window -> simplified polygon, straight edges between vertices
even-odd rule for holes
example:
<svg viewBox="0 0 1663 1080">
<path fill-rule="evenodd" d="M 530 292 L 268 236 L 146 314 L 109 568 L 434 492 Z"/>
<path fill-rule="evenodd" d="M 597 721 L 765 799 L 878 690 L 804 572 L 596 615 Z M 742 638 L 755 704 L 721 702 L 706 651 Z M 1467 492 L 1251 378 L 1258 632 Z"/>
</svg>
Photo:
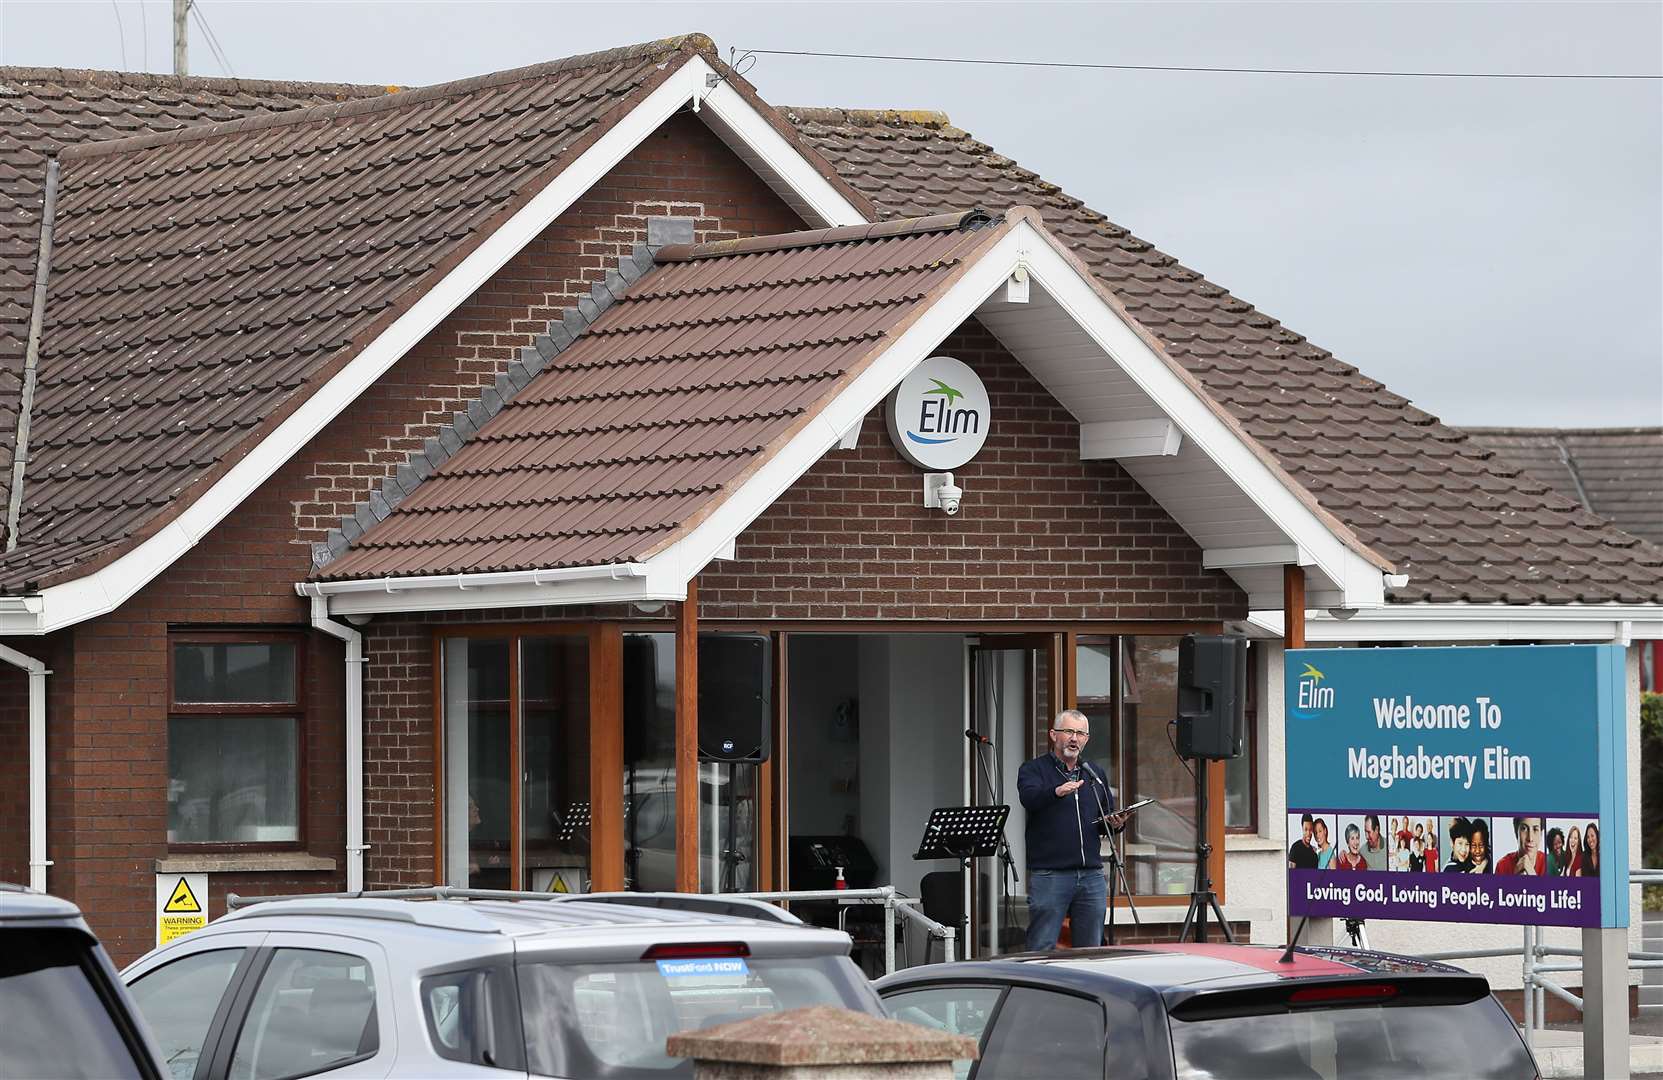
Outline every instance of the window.
<svg viewBox="0 0 1663 1080">
<path fill-rule="evenodd" d="M 895 1019 L 951 1034 L 969 1036 L 980 1042 L 1002 992 L 998 986 L 932 986 L 906 992 L 887 995 L 883 1000 Z M 967 1080 L 972 1064 L 968 1058 L 953 1061 L 954 1080 Z"/>
<path fill-rule="evenodd" d="M 75 930 L 16 930 L 6 933 L 0 957 L 0 1075 L 51 1080 L 90 1077 L 124 1080 L 145 1075 L 94 983 L 87 936 Z"/>
<path fill-rule="evenodd" d="M 511 968 L 495 969 L 473 969 L 430 976 L 421 982 L 421 995 L 429 1038 L 437 1055 L 448 1060 L 518 1071 L 524 1071 L 523 1039 L 515 1022 L 517 1010 Z"/>
<path fill-rule="evenodd" d="M 1095 1000 L 1064 993 L 1021 987 L 1012 988 L 985 1043 L 982 1062 L 977 1075 L 991 1078 L 1031 1076 L 1039 1066 L 1045 1076 L 1086 1078 L 1104 1075 L 1104 1015 L 1102 1006 Z"/>
<path fill-rule="evenodd" d="M 732 957 L 584 965 L 536 961 L 521 954 L 517 967 L 528 1071 L 539 1076 L 606 1077 L 610 1080 L 692 1080 L 693 1062 L 666 1056 L 667 1036 L 782 1011 L 823 1005 L 870 1013 L 877 1007 L 859 971 L 846 957 L 816 956 Z"/>
<path fill-rule="evenodd" d="M 170 638 L 170 682 L 168 820 L 168 843 L 178 846 L 299 846 L 303 712 L 299 689 L 303 681 L 298 634 L 174 634 Z"/>
<path fill-rule="evenodd" d="M 1258 832 L 1257 766 L 1258 754 L 1258 687 L 1257 664 L 1260 650 L 1249 648 L 1244 711 L 1245 740 L 1243 756 L 1225 761 L 1225 799 L 1224 818 L 1226 831 L 1251 834 Z"/>
<path fill-rule="evenodd" d="M 130 987 L 133 998 L 155 1038 L 172 1080 L 189 1080 L 194 1075 L 209 1027 L 226 988 L 245 952 L 241 949 L 219 949 L 195 954 L 150 971 Z"/>
<path fill-rule="evenodd" d="M 370 963 L 361 957 L 343 953 L 300 949 L 278 949 L 273 953 L 239 1033 L 229 1069 L 230 1080 L 279 1080 L 310 1075 L 373 1056 L 380 1047 L 374 981 Z"/>
</svg>

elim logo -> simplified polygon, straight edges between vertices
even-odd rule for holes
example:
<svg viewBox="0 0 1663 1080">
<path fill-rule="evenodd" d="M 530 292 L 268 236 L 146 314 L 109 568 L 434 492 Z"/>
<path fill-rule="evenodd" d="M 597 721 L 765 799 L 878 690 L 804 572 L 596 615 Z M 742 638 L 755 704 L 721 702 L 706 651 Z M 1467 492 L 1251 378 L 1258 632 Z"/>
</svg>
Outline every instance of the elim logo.
<svg viewBox="0 0 1663 1080">
<path fill-rule="evenodd" d="M 931 377 L 932 388 L 922 392 L 918 422 L 904 433 L 908 439 L 923 445 L 941 445 L 951 443 L 966 435 L 979 433 L 981 429 L 981 418 L 979 410 L 972 408 L 956 408 L 953 403 L 964 397 L 963 393 L 940 379 Z"/>
<path fill-rule="evenodd" d="M 1308 661 L 1298 679 L 1296 702 L 1291 714 L 1298 719 L 1316 719 L 1321 710 L 1332 709 L 1336 703 L 1336 691 L 1334 687 L 1321 685 L 1327 676 Z"/>
</svg>

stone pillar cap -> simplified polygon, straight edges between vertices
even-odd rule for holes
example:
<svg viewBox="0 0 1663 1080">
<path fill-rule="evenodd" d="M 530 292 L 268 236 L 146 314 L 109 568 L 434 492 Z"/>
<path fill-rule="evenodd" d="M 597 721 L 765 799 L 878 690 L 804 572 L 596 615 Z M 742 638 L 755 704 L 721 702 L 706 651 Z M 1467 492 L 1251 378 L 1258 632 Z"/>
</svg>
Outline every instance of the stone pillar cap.
<svg viewBox="0 0 1663 1080">
<path fill-rule="evenodd" d="M 671 1036 L 667 1041 L 667 1055 L 711 1062 L 733 1062 L 770 1065 L 817 1065 L 947 1061 L 977 1058 L 977 1039 L 830 1006 L 816 1006 L 764 1015 Z"/>
</svg>

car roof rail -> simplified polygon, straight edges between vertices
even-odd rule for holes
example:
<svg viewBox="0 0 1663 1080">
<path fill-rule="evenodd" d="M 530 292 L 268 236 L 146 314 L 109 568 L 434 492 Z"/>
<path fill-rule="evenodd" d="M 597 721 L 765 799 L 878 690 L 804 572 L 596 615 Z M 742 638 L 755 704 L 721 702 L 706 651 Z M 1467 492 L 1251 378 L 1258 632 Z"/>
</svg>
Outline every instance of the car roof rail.
<svg viewBox="0 0 1663 1080">
<path fill-rule="evenodd" d="M 719 894 L 649 893 L 634 892 L 566 893 L 461 888 L 449 886 L 407 888 L 343 892 L 248 896 L 232 893 L 227 896 L 227 911 L 235 912 L 258 904 L 280 901 L 435 900 L 502 900 L 556 902 L 596 902 L 676 910 L 803 926 L 799 918 L 767 901 Z M 380 917 L 414 922 L 419 920 L 413 916 L 397 916 L 397 908 L 383 908 L 377 904 L 378 915 L 361 912 L 365 917 Z M 347 915 L 356 914 L 350 905 L 331 905 L 327 913 Z M 323 909 L 309 905 L 309 913 L 324 914 Z"/>
<path fill-rule="evenodd" d="M 789 925 L 803 925 L 801 919 L 769 902 L 751 898 L 711 894 L 611 892 L 601 893 L 559 895 L 561 899 L 652 907 L 777 922 Z"/>
</svg>

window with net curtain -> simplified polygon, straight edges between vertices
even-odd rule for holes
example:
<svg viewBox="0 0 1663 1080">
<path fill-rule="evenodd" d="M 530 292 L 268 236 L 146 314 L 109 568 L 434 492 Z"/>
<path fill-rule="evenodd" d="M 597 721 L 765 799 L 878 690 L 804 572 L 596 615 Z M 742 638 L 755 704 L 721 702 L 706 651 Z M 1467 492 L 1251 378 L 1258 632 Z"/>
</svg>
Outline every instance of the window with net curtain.
<svg viewBox="0 0 1663 1080">
<path fill-rule="evenodd" d="M 177 846 L 298 846 L 301 840 L 299 796 L 303 722 L 299 638 L 295 635 L 174 634 L 170 639 L 170 705 L 168 725 L 168 843 Z"/>
</svg>

